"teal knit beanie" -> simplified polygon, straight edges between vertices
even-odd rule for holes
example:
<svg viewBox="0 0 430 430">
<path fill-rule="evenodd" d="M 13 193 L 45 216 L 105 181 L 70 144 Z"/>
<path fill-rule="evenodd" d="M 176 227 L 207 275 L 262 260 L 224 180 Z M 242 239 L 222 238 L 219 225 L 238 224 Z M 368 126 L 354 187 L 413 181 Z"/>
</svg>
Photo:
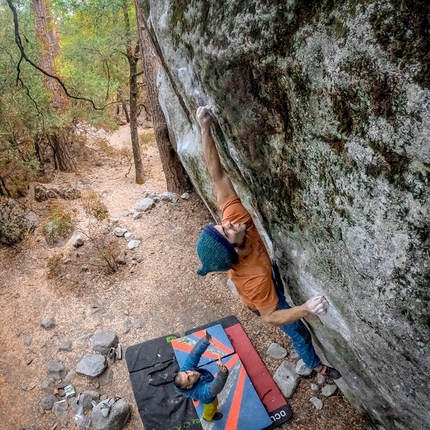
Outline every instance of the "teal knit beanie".
<svg viewBox="0 0 430 430">
<path fill-rule="evenodd" d="M 223 235 L 214 228 L 215 227 L 211 225 L 204 228 L 198 239 L 196 249 L 202 265 L 197 271 L 197 274 L 203 276 L 211 272 L 226 271 L 230 269 L 238 260 L 238 255 L 234 248 Z"/>
</svg>

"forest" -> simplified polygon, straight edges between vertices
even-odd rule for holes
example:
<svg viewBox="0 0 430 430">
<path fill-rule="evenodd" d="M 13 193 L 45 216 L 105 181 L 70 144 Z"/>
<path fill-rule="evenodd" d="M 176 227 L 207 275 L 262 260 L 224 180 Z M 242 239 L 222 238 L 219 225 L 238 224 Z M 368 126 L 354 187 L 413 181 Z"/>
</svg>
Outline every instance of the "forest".
<svg viewBox="0 0 430 430">
<path fill-rule="evenodd" d="M 77 127 L 82 122 L 112 130 L 119 124 L 114 115 L 122 111 L 129 125 L 132 143 L 136 183 L 143 183 L 143 173 L 137 133 L 137 118 L 142 111 L 151 118 L 155 117 L 155 127 L 161 152 L 166 160 L 166 170 L 170 189 L 174 191 L 183 187 L 185 178 L 181 176 L 181 169 L 175 164 L 174 155 L 163 127 L 162 113 L 158 107 L 154 86 L 154 75 L 157 65 L 149 37 L 143 35 L 139 45 L 135 4 L 130 1 L 37 1 L 8 2 L 1 9 L 2 44 L 1 59 L 3 80 L 1 90 L 0 197 L 22 197 L 32 181 L 41 179 L 53 169 L 68 172 L 74 171 L 79 157 L 80 138 Z"/>
</svg>

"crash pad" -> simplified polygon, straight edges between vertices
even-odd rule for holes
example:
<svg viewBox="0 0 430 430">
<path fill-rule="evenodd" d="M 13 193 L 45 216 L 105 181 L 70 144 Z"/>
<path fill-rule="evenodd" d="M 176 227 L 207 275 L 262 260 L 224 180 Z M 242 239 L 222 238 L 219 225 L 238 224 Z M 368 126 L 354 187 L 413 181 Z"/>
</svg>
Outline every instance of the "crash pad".
<svg viewBox="0 0 430 430">
<path fill-rule="evenodd" d="M 215 375 L 219 372 L 216 362 L 219 356 L 229 370 L 229 375 L 224 388 L 218 396 L 218 408 L 224 416 L 220 420 L 209 423 L 201 421 L 204 430 L 210 426 L 211 430 L 239 430 L 243 429 L 252 430 L 261 430 L 271 425 L 270 418 L 255 390 L 247 373 L 238 355 L 234 350 L 222 326 L 218 324 L 207 328 L 207 332 L 211 335 L 213 343 L 209 346 L 200 359 L 198 367 L 206 369 Z M 182 367 L 192 348 L 205 335 L 206 329 L 188 334 L 187 336 L 172 341 L 173 348 L 180 367 Z M 193 402 L 200 419 L 203 413 L 203 404 L 197 401 Z"/>
<path fill-rule="evenodd" d="M 128 347 L 125 355 L 132 387 L 141 419 L 146 429 L 157 430 L 165 430 L 177 428 L 188 428 L 192 430 L 199 430 L 203 428 L 193 402 L 177 393 L 173 384 L 173 378 L 179 367 L 171 342 L 180 337 L 177 332 Z M 234 369 L 239 369 L 238 374 L 243 375 L 235 380 L 237 384 L 245 386 L 248 378 L 273 423 L 265 427 L 269 429 L 276 429 L 291 418 L 292 412 L 254 348 L 236 317 L 230 316 L 187 331 L 186 337 L 193 335 L 196 340 L 200 335 L 194 333 L 213 326 L 220 325 L 224 331 L 226 338 L 220 336 L 220 345 L 224 349 L 222 353 L 223 361 L 227 366 L 226 360 L 238 360 L 227 365 Z M 218 370 L 213 357 L 208 357 L 206 365 L 211 366 L 210 370 L 215 374 Z M 242 430 L 247 427 L 230 427 Z M 231 390 L 231 395 L 239 391 Z M 253 411 L 244 413 L 252 415 Z M 241 365 L 236 364 L 240 361 Z"/>
</svg>

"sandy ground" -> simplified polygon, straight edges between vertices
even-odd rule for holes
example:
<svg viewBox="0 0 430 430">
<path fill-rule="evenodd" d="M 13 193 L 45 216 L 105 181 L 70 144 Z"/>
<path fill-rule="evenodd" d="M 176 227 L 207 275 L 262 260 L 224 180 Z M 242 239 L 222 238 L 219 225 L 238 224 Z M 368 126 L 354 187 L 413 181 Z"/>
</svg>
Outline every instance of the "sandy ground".
<svg viewBox="0 0 430 430">
<path fill-rule="evenodd" d="M 85 244 L 80 248 L 74 249 L 70 240 L 62 247 L 49 247 L 43 235 L 42 226 L 50 209 L 48 202 L 37 203 L 30 192 L 25 202 L 39 215 L 40 227 L 29 237 L 15 248 L 0 247 L 0 430 L 25 429 L 74 429 L 73 414 L 69 408 L 67 420 L 60 422 L 52 411 L 43 411 L 40 402 L 48 393 L 42 390 L 42 383 L 47 380 L 47 365 L 52 360 L 62 363 L 67 371 L 73 371 L 83 355 L 91 353 L 90 342 L 85 336 L 99 329 L 115 331 L 125 348 L 144 341 L 171 333 L 183 334 L 186 330 L 229 315 L 235 315 L 240 321 L 272 375 L 282 361 L 268 357 L 265 352 L 272 341 L 282 345 L 294 355 L 288 339 L 280 331 L 265 324 L 238 301 L 226 286 L 226 276 L 221 274 L 201 278 L 194 274 L 199 262 L 195 254 L 195 242 L 201 228 L 211 220 L 210 214 L 196 194 L 191 192 L 189 201 L 181 199 L 176 203 L 161 202 L 137 220 L 125 215 L 143 196 L 144 190 L 155 190 L 160 196 L 166 188 L 155 142 L 151 140 L 152 130 L 140 130 L 143 138 L 142 151 L 146 183 L 136 186 L 129 156 L 123 156 L 129 149 L 128 127 L 124 126 L 107 138 L 111 146 L 102 150 L 96 142 L 88 143 L 88 149 L 80 159 L 78 172 L 72 174 L 56 173 L 49 187 L 78 187 L 82 193 L 82 199 L 60 202 L 72 216 L 75 234 L 82 234 Z M 299 388 L 289 401 L 293 410 L 293 419 L 282 428 L 294 430 L 303 429 L 360 430 L 365 428 L 363 420 L 339 392 L 325 400 L 323 410 L 316 410 L 308 399 L 314 395 L 309 386 L 317 379 L 313 375 L 302 379 Z M 97 389 L 101 395 L 124 397 L 132 404 L 133 414 L 125 430 L 140 430 L 144 429 L 138 413 L 129 379 L 125 359 L 108 365 L 113 374 L 112 382 L 75 375 L 71 381 L 78 393 L 85 389 Z M 100 223 L 83 210 L 83 201 L 94 195 L 99 196 L 108 209 L 108 218 Z M 123 255 L 125 262 L 115 273 L 108 273 L 99 251 L 109 246 L 114 253 Z M 115 238 L 112 232 L 116 226 L 126 228 L 142 241 L 137 250 L 127 251 L 125 238 Z M 40 326 L 45 317 L 54 317 L 57 325 L 49 331 Z M 59 351 L 59 344 L 64 340 L 73 342 L 71 351 Z"/>
</svg>

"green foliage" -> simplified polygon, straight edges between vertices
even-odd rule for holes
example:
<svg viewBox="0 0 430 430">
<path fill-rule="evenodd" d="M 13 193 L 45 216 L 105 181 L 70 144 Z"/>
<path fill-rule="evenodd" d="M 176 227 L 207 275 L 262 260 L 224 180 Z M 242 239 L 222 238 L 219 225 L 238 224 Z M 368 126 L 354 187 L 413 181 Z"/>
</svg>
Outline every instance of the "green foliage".
<svg viewBox="0 0 430 430">
<path fill-rule="evenodd" d="M 105 110 L 94 110 L 91 104 L 86 101 L 73 100 L 66 112 L 57 113 L 50 105 L 51 95 L 45 87 L 45 77 L 26 61 L 20 61 L 21 54 L 15 41 L 12 10 L 6 5 L 0 7 L 0 109 L 0 196 L 5 194 L 14 197 L 22 195 L 28 183 L 42 173 L 41 161 L 47 144 L 40 136 L 52 135 L 76 119 L 85 121 L 94 125 L 114 128 L 116 124 L 112 114 L 116 107 L 115 103 L 127 90 L 129 78 L 129 67 L 125 53 L 126 34 L 122 10 L 123 4 L 127 6 L 134 46 L 137 38 L 133 3 L 129 0 L 88 0 L 84 2 L 76 0 L 50 0 L 49 5 L 54 16 L 60 41 L 60 51 L 56 59 L 55 72 L 64 83 L 70 94 L 91 99 L 99 108 L 111 104 Z M 20 0 L 13 0 L 18 14 L 19 32 L 26 55 L 35 63 L 39 64 L 40 50 L 35 31 L 35 20 L 30 6 L 31 2 Z"/>
<path fill-rule="evenodd" d="M 145 145 L 149 143 L 150 142 L 155 141 L 155 134 L 153 133 L 146 133 L 139 135 L 139 138 L 142 145 Z"/>
<path fill-rule="evenodd" d="M 4 7 L 0 11 L 0 73 L 2 77 L 0 81 L 0 176 L 3 181 L 0 191 L 4 194 L 10 194 L 13 198 L 22 195 L 28 183 L 40 173 L 40 165 L 32 142 L 36 134 L 42 127 L 42 113 L 46 114 L 49 100 L 40 75 L 36 73 L 26 62 L 21 62 L 19 77 L 25 84 L 26 88 L 17 80 L 18 74 L 17 66 L 19 58 L 19 53 L 15 42 L 11 11 Z M 23 4 L 20 8 L 21 13 L 20 18 L 21 36 L 29 57 L 38 57 L 37 47 L 28 40 L 34 40 L 34 27 L 28 5 Z"/>
<path fill-rule="evenodd" d="M 0 221 L 0 242 L 5 244 L 10 245 L 14 244 L 18 242 L 24 237 L 25 233 L 25 229 L 19 225 L 15 222 L 11 220 L 7 221 L 3 220 L 5 221 Z"/>
<path fill-rule="evenodd" d="M 94 192 L 88 192 L 82 199 L 84 209 L 88 215 L 92 216 L 98 220 L 102 221 L 107 218 L 108 214 L 108 210 L 105 204 L 101 200 L 99 196 Z"/>
<path fill-rule="evenodd" d="M 117 271 L 118 269 L 117 256 L 118 258 L 118 247 L 113 243 L 109 244 L 105 244 L 101 247 L 99 249 L 99 256 L 102 261 L 106 264 L 108 270 L 113 273 Z"/>
<path fill-rule="evenodd" d="M 57 238 L 65 238 L 71 233 L 72 229 L 72 221 L 71 216 L 61 204 L 55 201 L 51 203 L 51 212 L 49 217 L 43 228 L 44 234 L 49 243 Z"/>
<path fill-rule="evenodd" d="M 112 112 L 116 107 L 115 103 L 123 98 L 129 79 L 129 67 L 125 53 L 125 35 L 123 14 L 121 8 L 123 3 L 127 4 L 135 43 L 137 38 L 134 9 L 130 0 L 90 0 L 83 2 L 58 0 L 53 4 L 54 12 L 58 18 L 57 23 L 61 37 L 61 51 L 57 61 L 57 66 L 69 87 L 73 89 L 74 94 L 91 98 L 99 106 L 113 104 L 111 108 L 103 111 L 94 111 L 88 103 L 82 102 L 75 103 L 73 107 L 75 115 L 95 125 L 115 125 L 112 121 Z"/>
</svg>

